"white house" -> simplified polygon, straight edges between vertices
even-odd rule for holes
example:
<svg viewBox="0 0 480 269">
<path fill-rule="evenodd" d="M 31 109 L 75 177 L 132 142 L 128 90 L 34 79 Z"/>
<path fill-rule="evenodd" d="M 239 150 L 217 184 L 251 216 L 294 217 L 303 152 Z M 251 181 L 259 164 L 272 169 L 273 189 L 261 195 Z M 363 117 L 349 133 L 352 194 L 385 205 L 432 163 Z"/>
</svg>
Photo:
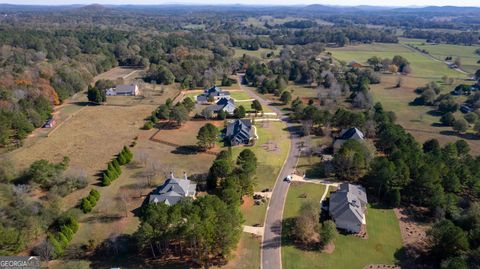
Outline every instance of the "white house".
<svg viewBox="0 0 480 269">
<path fill-rule="evenodd" d="M 127 85 L 118 85 L 114 88 L 107 89 L 106 91 L 106 95 L 109 96 L 135 96 L 139 94 L 139 90 L 138 85 L 134 84 L 131 84 Z"/>
</svg>

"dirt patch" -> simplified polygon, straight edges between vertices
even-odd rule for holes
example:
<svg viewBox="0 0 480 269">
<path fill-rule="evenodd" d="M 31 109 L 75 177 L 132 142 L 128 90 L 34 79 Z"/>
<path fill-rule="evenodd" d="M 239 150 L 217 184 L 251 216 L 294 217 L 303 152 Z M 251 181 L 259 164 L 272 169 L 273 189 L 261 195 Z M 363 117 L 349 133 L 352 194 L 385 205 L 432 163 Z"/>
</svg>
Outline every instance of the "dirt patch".
<svg viewBox="0 0 480 269">
<path fill-rule="evenodd" d="M 405 253 L 406 259 L 402 262 L 405 268 L 415 268 L 415 259 L 416 259 L 424 254 L 428 251 L 428 240 L 426 232 L 431 227 L 430 223 L 423 222 L 414 216 L 421 216 L 426 214 L 426 209 L 418 208 L 395 208 L 394 211 L 399 223 L 403 244 L 405 249 Z"/>
<path fill-rule="evenodd" d="M 243 210 L 251 207 L 254 206 L 254 201 L 252 197 L 247 195 L 246 195 L 242 197 L 242 200 L 243 202 L 241 206 L 241 210 Z"/>
<path fill-rule="evenodd" d="M 269 152 L 277 152 L 279 149 L 278 145 L 275 141 L 271 140 L 270 140 L 265 143 L 261 145 L 262 148 Z"/>
<path fill-rule="evenodd" d="M 330 243 L 328 244 L 323 248 L 323 252 L 328 254 L 332 254 L 334 252 L 335 248 L 335 244 L 334 243 Z"/>
</svg>

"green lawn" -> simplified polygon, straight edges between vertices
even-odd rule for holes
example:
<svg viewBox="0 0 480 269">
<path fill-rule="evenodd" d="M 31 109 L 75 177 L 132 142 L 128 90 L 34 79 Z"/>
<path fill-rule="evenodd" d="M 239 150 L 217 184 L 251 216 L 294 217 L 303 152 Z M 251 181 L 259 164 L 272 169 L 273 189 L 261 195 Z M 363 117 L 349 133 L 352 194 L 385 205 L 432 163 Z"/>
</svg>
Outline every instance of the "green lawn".
<svg viewBox="0 0 480 269">
<path fill-rule="evenodd" d="M 262 56 L 265 56 L 267 53 L 274 52 L 275 55 L 279 55 L 280 49 L 280 47 L 275 48 L 277 49 L 269 49 L 261 48 L 257 50 L 247 50 L 239 48 L 234 48 L 234 58 L 239 58 L 243 57 L 244 54 L 262 59 Z"/>
<path fill-rule="evenodd" d="M 368 239 L 363 239 L 350 235 L 339 235 L 335 242 L 335 249 L 332 254 L 328 254 L 317 251 L 305 251 L 288 244 L 288 240 L 284 240 L 282 247 L 282 263 L 284 269 L 320 268 L 353 269 L 361 269 L 365 266 L 371 264 L 391 264 L 396 263 L 395 253 L 402 247 L 402 243 L 398 221 L 393 210 L 378 209 L 369 207 L 367 210 L 367 223 Z M 320 199 L 324 189 L 323 185 L 309 184 L 306 183 L 298 186 L 293 185 L 290 187 L 285 206 L 284 219 L 292 218 L 296 216 L 302 202 L 310 199 L 316 201 Z M 307 193 L 307 198 L 298 198 L 303 193 Z"/>
<path fill-rule="evenodd" d="M 266 188 L 272 188 L 289 151 L 290 143 L 287 131 L 284 130 L 285 126 L 282 122 L 271 122 L 262 127 L 261 123 L 256 124 L 257 129 L 257 133 L 259 137 L 254 146 L 250 147 L 246 147 L 242 146 L 232 147 L 232 150 L 234 158 L 245 148 L 249 148 L 255 152 L 258 162 L 254 191 L 259 191 Z M 270 141 L 271 148 L 267 150 L 266 143 Z M 277 147 L 276 151 L 274 147 L 275 143 Z"/>
<path fill-rule="evenodd" d="M 243 225 L 252 226 L 256 225 L 259 226 L 263 226 L 264 221 L 265 217 L 265 213 L 267 205 L 267 203 L 263 203 L 265 204 L 258 205 L 254 205 L 246 208 L 242 208 L 241 210 L 244 216 L 245 221 Z"/>
<path fill-rule="evenodd" d="M 291 183 L 286 200 L 283 215 L 283 219 L 293 218 L 297 215 L 300 208 L 303 202 L 310 200 L 311 201 L 319 202 L 321 198 L 325 191 L 325 186 L 320 184 L 306 183 L 299 183 L 295 182 Z M 301 198 L 300 196 L 305 193 L 307 194 L 307 198 Z"/>
<path fill-rule="evenodd" d="M 476 54 L 475 50 L 480 48 L 478 45 L 468 46 L 448 44 L 440 44 L 436 45 L 428 44 L 424 40 L 412 39 L 402 39 L 402 43 L 414 45 L 416 48 L 423 49 L 429 52 L 429 54 L 438 59 L 443 61 L 447 56 L 452 56 L 454 60 L 456 57 L 460 57 L 462 64 L 462 69 L 463 69 L 470 73 L 474 73 L 478 69 L 480 68 L 480 64 L 476 64 L 480 59 L 480 55 Z"/>
<path fill-rule="evenodd" d="M 219 268 L 226 269 L 260 269 L 260 252 L 261 238 L 247 233 L 243 233 L 241 238 L 237 252 L 235 257 L 225 266 Z M 217 266 L 213 268 L 218 268 Z"/>
<path fill-rule="evenodd" d="M 399 44 L 392 44 L 377 43 L 373 44 L 365 44 L 352 46 L 348 46 L 340 48 L 332 48 L 327 50 L 332 52 L 334 59 L 341 60 L 346 62 L 355 61 L 362 63 L 366 63 L 369 58 L 376 56 L 383 58 L 388 58 L 392 59 L 396 54 L 404 57 L 410 62 L 412 69 L 412 73 L 410 76 L 419 78 L 430 79 L 438 79 L 445 75 L 452 77 L 466 78 L 465 76 L 458 72 L 449 68 L 442 62 L 435 61 L 427 56 L 411 50 Z"/>
<path fill-rule="evenodd" d="M 238 100 L 248 100 L 252 99 L 246 92 L 242 91 L 232 91 L 231 90 L 230 95 L 235 101 Z"/>
</svg>

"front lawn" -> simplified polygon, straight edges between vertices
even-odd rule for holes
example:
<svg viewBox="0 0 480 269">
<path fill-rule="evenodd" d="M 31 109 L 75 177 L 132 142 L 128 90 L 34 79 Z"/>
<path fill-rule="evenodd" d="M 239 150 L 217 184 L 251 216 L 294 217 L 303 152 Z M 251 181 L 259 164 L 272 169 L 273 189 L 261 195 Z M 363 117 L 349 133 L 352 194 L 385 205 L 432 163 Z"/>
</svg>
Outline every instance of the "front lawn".
<svg viewBox="0 0 480 269">
<path fill-rule="evenodd" d="M 335 249 L 332 254 L 328 254 L 317 251 L 304 251 L 292 245 L 290 241 L 285 237 L 282 241 L 282 263 L 284 269 L 295 268 L 295 269 L 308 268 L 312 268 L 361 269 L 370 264 L 393 264 L 398 261 L 394 254 L 402 247 L 402 243 L 398 221 L 392 209 L 381 209 L 369 207 L 367 210 L 367 223 L 368 239 L 363 239 L 350 235 L 339 235 L 335 242 Z M 311 199 L 316 201 L 319 200 L 324 189 L 323 185 L 307 184 L 296 186 L 292 185 L 289 191 L 285 206 L 284 221 L 295 217 L 303 200 Z M 303 193 L 307 193 L 307 198 L 298 198 Z M 288 227 L 284 225 L 284 233 Z"/>
</svg>

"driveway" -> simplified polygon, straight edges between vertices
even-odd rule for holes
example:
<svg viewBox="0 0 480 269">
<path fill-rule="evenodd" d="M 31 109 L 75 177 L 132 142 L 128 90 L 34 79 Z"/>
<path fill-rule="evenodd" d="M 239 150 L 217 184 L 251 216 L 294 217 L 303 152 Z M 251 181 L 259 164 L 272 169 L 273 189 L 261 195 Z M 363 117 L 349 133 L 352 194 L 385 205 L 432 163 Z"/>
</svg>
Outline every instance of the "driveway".
<svg viewBox="0 0 480 269">
<path fill-rule="evenodd" d="M 274 106 L 271 106 L 269 101 L 265 99 L 254 91 L 241 85 L 242 78 L 240 75 L 238 79 L 240 87 L 253 98 L 257 99 L 264 106 L 268 106 L 282 118 L 280 119 L 286 123 L 287 129 L 290 133 L 291 145 L 289 153 L 281 170 L 276 180 L 268 206 L 264 226 L 264 234 L 262 239 L 261 252 L 261 269 L 278 269 L 282 268 L 281 255 L 281 239 L 282 219 L 285 201 L 289 186 L 289 184 L 282 180 L 287 176 L 292 173 L 296 165 L 300 147 L 300 138 L 292 124 L 288 122 L 288 118 L 281 110 Z"/>
</svg>

